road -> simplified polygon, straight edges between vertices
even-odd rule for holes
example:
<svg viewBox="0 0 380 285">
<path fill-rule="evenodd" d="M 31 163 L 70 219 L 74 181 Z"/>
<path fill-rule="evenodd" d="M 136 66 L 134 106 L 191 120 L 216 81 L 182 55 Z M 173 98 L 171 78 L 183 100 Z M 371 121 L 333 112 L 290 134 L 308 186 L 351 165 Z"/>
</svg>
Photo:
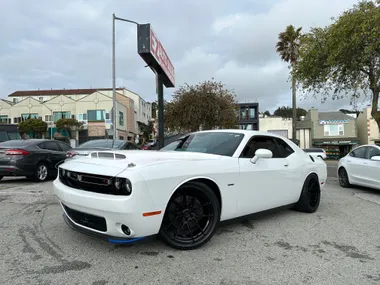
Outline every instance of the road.
<svg viewBox="0 0 380 285">
<path fill-rule="evenodd" d="M 335 178 L 337 177 L 337 169 L 338 161 L 334 160 L 326 160 L 328 175 L 328 177 Z"/>
<path fill-rule="evenodd" d="M 380 284 L 380 240 L 379 236 L 380 220 L 380 192 L 359 189 L 344 189 L 339 186 L 335 178 L 330 178 L 323 194 L 319 210 L 313 214 L 300 213 L 290 210 L 282 210 L 270 214 L 252 217 L 246 220 L 224 223 L 210 242 L 200 249 L 192 251 L 177 251 L 166 246 L 159 240 L 151 238 L 132 245 L 116 246 L 103 241 L 80 234 L 69 229 L 63 221 L 61 208 L 53 195 L 51 182 L 33 184 L 24 180 L 0 181 L 0 257 L 0 284 L 90 284 L 94 285 L 111 284 L 246 284 L 356 284 Z"/>
</svg>

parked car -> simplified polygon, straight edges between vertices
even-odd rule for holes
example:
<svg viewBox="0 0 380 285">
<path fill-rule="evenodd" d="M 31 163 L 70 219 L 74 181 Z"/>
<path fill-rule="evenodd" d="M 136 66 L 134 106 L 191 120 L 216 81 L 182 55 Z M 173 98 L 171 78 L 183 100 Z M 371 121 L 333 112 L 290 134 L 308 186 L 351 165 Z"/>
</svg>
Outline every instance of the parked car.
<svg viewBox="0 0 380 285">
<path fill-rule="evenodd" d="M 368 145 L 363 145 L 356 148 L 340 159 L 338 163 L 337 174 L 338 174 L 339 182 L 342 187 L 347 188 L 353 185 L 356 185 L 375 189 L 380 190 L 380 146 L 367 144 Z"/>
<path fill-rule="evenodd" d="M 313 213 L 319 208 L 321 193 L 327 177 L 327 165 L 322 159 L 314 160 L 291 141 L 281 136 L 266 132 L 242 130 L 212 130 L 192 133 L 177 141 L 176 148 L 171 145 L 158 151 L 97 151 L 86 157 L 70 160 L 59 166 L 59 177 L 53 182 L 54 192 L 62 207 L 65 220 L 70 227 L 79 231 L 103 237 L 114 243 L 130 243 L 151 235 L 159 234 L 169 246 L 180 249 L 193 249 L 201 246 L 211 239 L 220 221 L 284 206 L 290 206 L 301 212 Z"/>
<path fill-rule="evenodd" d="M 16 124 L 0 124 L 0 142 L 3 142 L 11 140 L 20 140 L 21 138 L 21 137 L 18 130 L 18 125 Z"/>
<path fill-rule="evenodd" d="M 0 143 L 0 180 L 5 176 L 25 176 L 30 179 L 41 182 L 53 177 L 57 176 L 58 170 L 58 164 L 63 162 L 66 157 L 66 152 L 71 149 L 70 145 L 60 141 L 41 139 L 30 139 L 26 140 L 11 140 Z"/>
<path fill-rule="evenodd" d="M 112 139 L 98 139 L 94 140 L 91 140 L 84 143 L 77 147 L 72 149 L 66 153 L 66 158 L 72 158 L 76 156 L 85 156 L 89 154 L 91 152 L 97 150 L 110 150 L 114 149 L 121 150 L 136 150 L 140 149 L 137 145 L 132 142 L 123 140 L 117 140 L 113 141 Z"/>
<path fill-rule="evenodd" d="M 310 155 L 324 159 L 328 158 L 327 157 L 325 150 L 321 148 L 306 148 L 308 149 L 303 149 L 304 151 Z"/>
</svg>

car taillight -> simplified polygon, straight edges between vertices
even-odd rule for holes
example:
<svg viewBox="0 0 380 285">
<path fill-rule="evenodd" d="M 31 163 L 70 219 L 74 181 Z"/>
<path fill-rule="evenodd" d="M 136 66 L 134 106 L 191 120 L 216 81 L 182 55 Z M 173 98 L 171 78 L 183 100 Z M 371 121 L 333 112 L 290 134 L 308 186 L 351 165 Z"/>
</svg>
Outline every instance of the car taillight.
<svg viewBox="0 0 380 285">
<path fill-rule="evenodd" d="M 8 150 L 4 153 L 7 155 L 28 155 L 29 153 L 28 151 L 20 149 L 10 149 L 12 150 Z"/>
<path fill-rule="evenodd" d="M 71 158 L 79 153 L 76 152 L 74 151 L 68 151 L 66 154 L 66 158 Z"/>
</svg>

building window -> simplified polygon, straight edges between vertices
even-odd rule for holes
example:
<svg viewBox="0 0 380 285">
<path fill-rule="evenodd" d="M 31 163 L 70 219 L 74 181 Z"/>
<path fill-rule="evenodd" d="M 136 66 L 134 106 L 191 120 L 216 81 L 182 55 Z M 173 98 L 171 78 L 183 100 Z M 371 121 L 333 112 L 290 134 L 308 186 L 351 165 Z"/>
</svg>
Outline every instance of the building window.
<svg viewBox="0 0 380 285">
<path fill-rule="evenodd" d="M 38 113 L 23 113 L 25 114 L 21 114 L 21 120 L 24 121 L 28 119 L 38 119 L 39 115 L 38 117 Z"/>
<path fill-rule="evenodd" d="M 89 110 L 87 111 L 88 117 L 88 121 L 92 122 L 96 122 L 105 121 L 105 110 Z"/>
<path fill-rule="evenodd" d="M 4 123 L 7 124 L 8 122 L 8 116 L 6 115 L 0 115 L 0 123 Z"/>
<path fill-rule="evenodd" d="M 78 121 L 83 122 L 83 121 L 87 121 L 87 113 L 79 113 L 78 116 Z"/>
<path fill-rule="evenodd" d="M 255 119 L 256 117 L 256 109 L 251 107 L 249 111 L 249 115 L 250 119 Z"/>
<path fill-rule="evenodd" d="M 344 134 L 344 125 L 342 124 L 339 124 L 335 125 L 324 125 L 324 135 L 327 136 L 343 136 Z"/>
<path fill-rule="evenodd" d="M 18 98 L 13 98 L 13 103 L 17 103 L 18 102 Z"/>
<path fill-rule="evenodd" d="M 54 123 L 61 119 L 66 119 L 70 118 L 71 113 L 66 111 L 62 111 L 64 112 L 53 112 L 53 119 Z"/>
<path fill-rule="evenodd" d="M 52 116 L 50 115 L 45 115 L 45 122 L 51 122 L 52 118 Z"/>
<path fill-rule="evenodd" d="M 14 117 L 13 120 L 15 124 L 17 124 L 21 122 L 21 117 Z"/>
<path fill-rule="evenodd" d="M 39 101 L 42 102 L 44 101 L 44 98 L 43 97 L 39 97 Z"/>
<path fill-rule="evenodd" d="M 107 112 L 105 115 L 106 116 L 106 120 L 110 120 L 110 113 Z"/>
<path fill-rule="evenodd" d="M 119 124 L 120 126 L 124 126 L 124 119 L 123 114 L 124 116 L 123 112 L 120 112 L 119 110 Z"/>
</svg>

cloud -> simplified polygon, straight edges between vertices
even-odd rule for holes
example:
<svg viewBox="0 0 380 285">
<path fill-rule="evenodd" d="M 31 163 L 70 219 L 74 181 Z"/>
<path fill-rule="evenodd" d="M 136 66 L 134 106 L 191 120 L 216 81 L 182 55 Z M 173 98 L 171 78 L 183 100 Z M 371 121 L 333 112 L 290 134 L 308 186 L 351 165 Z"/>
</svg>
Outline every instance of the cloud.
<svg viewBox="0 0 380 285">
<path fill-rule="evenodd" d="M 0 97 L 5 97 L 16 90 L 62 88 L 112 87 L 112 14 L 142 23 L 151 23 L 171 60 L 175 68 L 176 82 L 177 87 L 186 83 L 193 84 L 213 78 L 223 81 L 229 89 L 234 89 L 239 101 L 259 101 L 262 110 L 270 110 L 283 105 L 291 106 L 291 92 L 288 80 L 289 70 L 276 53 L 274 48 L 279 33 L 289 24 L 300 26 L 306 31 L 312 26 L 328 25 L 330 19 L 357 2 L 353 0 L 325 0 L 315 1 L 293 0 L 240 0 L 239 5 L 229 0 L 198 0 L 188 1 L 166 0 L 162 1 L 154 0 L 125 1 L 117 0 L 58 0 L 52 1 L 42 0 L 37 2 L 18 0 L 2 0 L 0 4 L 0 16 L 6 25 L 0 32 Z M 116 21 L 116 66 L 117 86 L 123 86 L 139 94 L 147 100 L 155 100 L 155 76 L 137 53 L 137 32 L 134 24 Z M 313 106 L 323 109 L 339 108 L 346 103 L 342 101 L 322 105 L 314 98 L 297 102 L 306 108 Z M 169 99 L 175 88 L 165 88 L 165 98 Z"/>
</svg>

